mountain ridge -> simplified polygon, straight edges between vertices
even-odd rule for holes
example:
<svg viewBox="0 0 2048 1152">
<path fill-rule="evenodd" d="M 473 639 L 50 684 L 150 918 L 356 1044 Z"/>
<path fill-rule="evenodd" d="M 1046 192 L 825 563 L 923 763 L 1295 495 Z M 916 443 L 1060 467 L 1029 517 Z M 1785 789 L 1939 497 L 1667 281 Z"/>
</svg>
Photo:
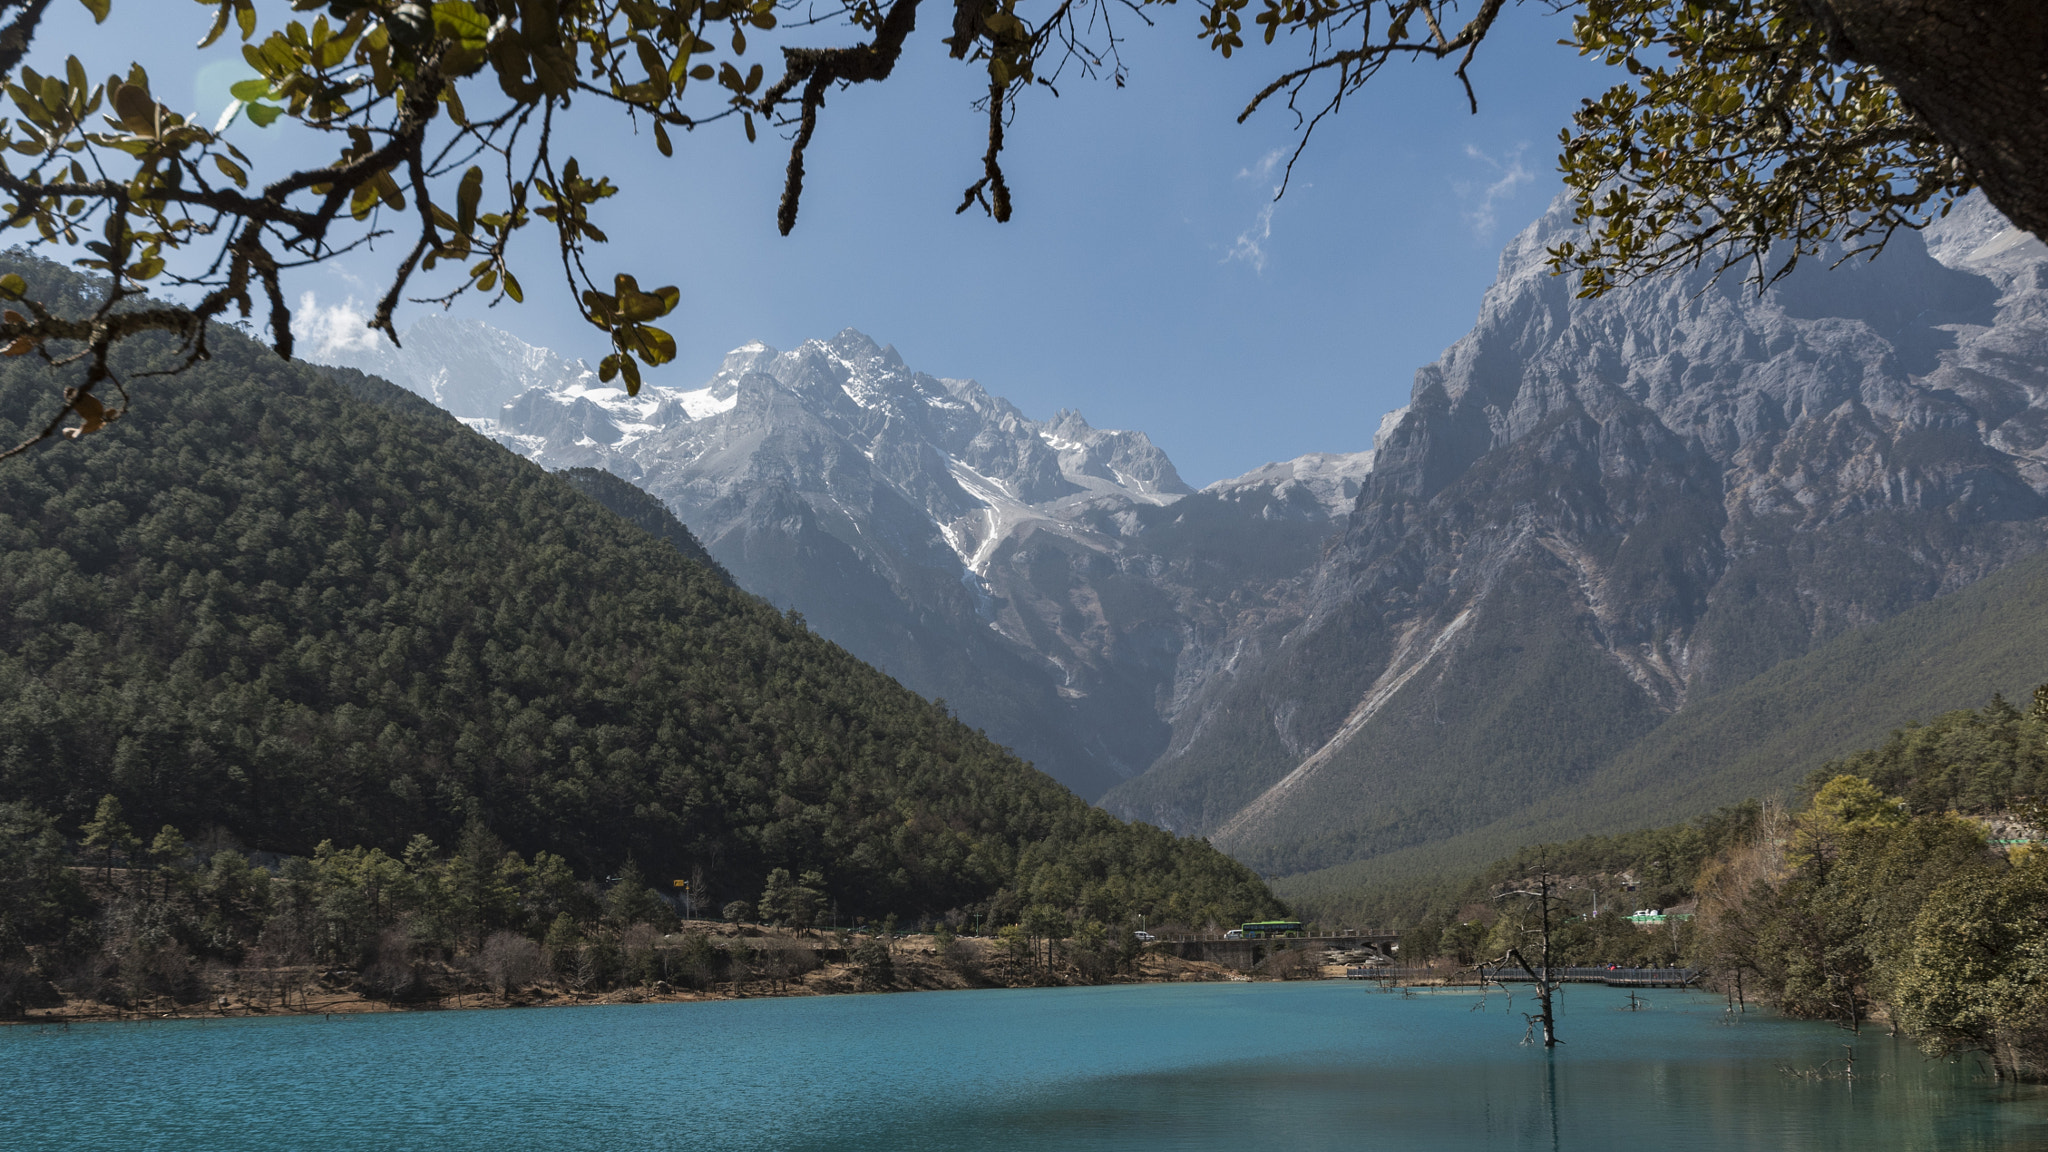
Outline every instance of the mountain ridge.
<svg viewBox="0 0 2048 1152">
<path fill-rule="evenodd" d="M 1972 200 L 1925 236 L 1901 235 L 1880 261 L 1827 268 L 1827 253 L 1769 289 L 1682 275 L 1583 302 L 1544 267 L 1545 247 L 1571 225 L 1559 206 L 1509 243 L 1473 330 L 1418 373 L 1409 404 L 1387 415 L 1369 449 L 1277 461 L 1192 491 L 1142 433 L 1097 431 L 1069 409 L 1037 422 L 974 383 L 918 374 L 894 350 L 852 330 L 784 352 L 755 341 L 735 349 L 702 389 L 652 389 L 630 402 L 586 373 L 533 385 L 515 348 L 503 379 L 523 389 L 495 414 L 466 422 L 550 467 L 603 467 L 653 492 L 736 577 L 1121 815 L 1214 840 L 1271 875 L 1302 874 L 1467 838 L 1569 794 L 1688 710 L 1849 633 L 1965 587 L 2048 546 L 2048 251 Z"/>
<path fill-rule="evenodd" d="M 1414 915 L 1435 882 L 1470 868 L 1473 861 L 1534 844 L 1625 832 L 1666 822 L 1671 813 L 1701 814 L 1748 799 L 1791 798 L 1801 789 L 1809 773 L 1838 757 L 1881 743 L 1900 725 L 1980 704 L 1997 692 L 2018 700 L 2041 679 L 2048 642 L 2048 555 L 2034 555 L 1964 588 L 1833 640 L 1674 715 L 1583 780 L 1509 817 L 1448 839 L 1275 880 L 1275 891 L 1306 914 L 1369 922 Z"/>
<path fill-rule="evenodd" d="M 1071 407 L 1038 422 L 971 380 L 940 379 L 911 369 L 895 350 L 851 329 L 782 352 L 756 340 L 734 349 L 700 389 L 646 388 L 635 399 L 600 384 L 585 366 L 559 361 L 559 379 L 536 384 L 526 366 L 548 361 L 544 350 L 520 351 L 499 334 L 473 340 L 461 356 L 470 367 L 503 357 L 501 394 L 464 393 L 499 405 L 488 415 L 458 412 L 470 426 L 551 469 L 605 469 L 647 490 L 688 525 L 742 585 L 803 614 L 821 632 L 955 710 L 1089 798 L 1149 766 L 1164 746 L 1166 716 L 1213 657 L 1203 644 L 1248 613 L 1270 612 L 1349 509 L 1372 453 L 1312 454 L 1193 490 L 1143 433 L 1096 429 Z M 422 320 L 432 339 L 406 335 L 401 376 L 418 386 L 450 376 L 434 363 L 475 329 Z"/>
<path fill-rule="evenodd" d="M 0 463 L 0 803 L 23 803 L 79 827 L 110 794 L 139 828 L 176 824 L 214 846 L 311 856 L 352 844 L 411 860 L 484 826 L 524 855 L 544 850 L 599 878 L 628 862 L 657 876 L 698 878 L 697 894 L 756 899 L 774 869 L 823 875 L 812 886 L 852 914 L 934 914 L 975 905 L 1005 924 L 1032 900 L 1116 923 L 1133 914 L 1193 922 L 1280 911 L 1256 876 L 1203 844 L 1118 821 L 688 554 L 680 530 L 651 533 L 632 520 L 667 515 L 623 490 L 629 516 L 474 434 L 439 409 L 378 378 L 284 361 L 242 334 L 224 329 L 194 366 L 161 334 L 122 342 L 114 357 L 138 404 L 134 418 Z M 51 368 L 21 357 L 0 365 L 0 428 L 18 437 L 43 421 Z M 96 288 L 74 270 L 17 255 L 13 265 L 46 298 L 88 311 Z M 372 901 L 387 875 L 364 873 Z"/>
<path fill-rule="evenodd" d="M 1204 835 L 1273 876 L 1312 871 L 1464 835 L 1571 787 L 1678 713 L 1837 636 L 1964 586 L 2047 545 L 2048 326 L 2042 323 L 2047 252 L 1964 207 L 1953 231 L 1935 237 L 1956 268 L 1937 262 L 1917 236 L 1902 236 L 1879 261 L 1828 271 L 1812 262 L 1770 291 L 1679 276 L 1582 302 L 1541 266 L 1546 243 L 1571 225 L 1561 206 L 1509 244 L 1474 331 L 1418 373 L 1411 405 L 1386 436 L 1344 534 L 1322 559 L 1300 625 L 1268 646 L 1260 663 L 1214 683 L 1185 716 L 1210 723 L 1191 765 L 1162 764 L 1104 797 L 1110 810 Z"/>
</svg>

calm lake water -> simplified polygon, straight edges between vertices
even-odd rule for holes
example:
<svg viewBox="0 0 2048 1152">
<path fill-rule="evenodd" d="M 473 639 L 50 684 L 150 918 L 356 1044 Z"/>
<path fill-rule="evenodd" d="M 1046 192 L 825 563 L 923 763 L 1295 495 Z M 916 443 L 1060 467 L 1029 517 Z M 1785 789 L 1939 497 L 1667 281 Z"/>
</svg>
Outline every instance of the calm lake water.
<svg viewBox="0 0 2048 1152">
<path fill-rule="evenodd" d="M 1975 1061 L 1943 1064 L 1884 1037 L 1751 1015 L 1729 1027 L 1716 997 L 1652 992 L 1649 1011 L 1627 1012 L 1625 993 L 1577 986 L 1560 1002 L 1562 1047 L 1553 1056 L 1520 1043 L 1530 998 L 1440 992 L 1405 999 L 1356 984 L 1329 982 L 954 992 L 588 1008 L 73 1026 L 67 1033 L 0 1028 L 0 1147 L 24 1149 L 398 1150 L 909 1149 L 1323 1150 L 1639 1152 L 1643 1150 L 2036 1150 L 2048 1148 L 2048 1091 L 1995 1086 Z M 1841 1056 L 1854 1044 L 1856 1081 L 1791 1075 Z"/>
</svg>

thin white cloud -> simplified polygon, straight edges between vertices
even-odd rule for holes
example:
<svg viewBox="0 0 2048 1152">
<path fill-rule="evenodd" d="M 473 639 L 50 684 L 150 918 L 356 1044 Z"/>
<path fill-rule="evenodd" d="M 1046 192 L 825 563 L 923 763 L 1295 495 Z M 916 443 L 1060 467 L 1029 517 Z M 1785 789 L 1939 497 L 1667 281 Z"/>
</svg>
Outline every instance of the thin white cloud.
<svg viewBox="0 0 2048 1152">
<path fill-rule="evenodd" d="M 1266 189 L 1266 201 L 1257 212 L 1251 225 L 1239 235 L 1223 257 L 1222 263 L 1241 262 L 1250 266 L 1256 273 L 1263 274 L 1268 262 L 1268 243 L 1272 236 L 1272 223 L 1277 203 L 1278 185 L 1269 184 L 1285 155 L 1284 149 L 1275 149 L 1263 155 L 1253 165 L 1239 169 L 1238 179 L 1254 181 Z"/>
<path fill-rule="evenodd" d="M 314 293 L 309 291 L 302 294 L 293 322 L 294 337 L 306 345 L 305 358 L 316 361 L 331 362 L 376 351 L 386 341 L 382 335 L 368 328 L 369 316 L 353 296 L 333 305 L 319 305 Z"/>
<path fill-rule="evenodd" d="M 1464 150 L 1468 158 L 1478 161 L 1495 174 L 1490 181 L 1480 186 L 1468 181 L 1453 183 L 1453 188 L 1459 199 L 1468 205 L 1463 215 L 1476 240 L 1489 240 L 1498 223 L 1498 209 L 1519 187 L 1533 180 L 1533 174 L 1524 164 L 1522 158 L 1527 145 L 1518 145 L 1499 159 L 1491 156 L 1469 143 Z"/>
<path fill-rule="evenodd" d="M 1272 218 L 1277 204 L 1269 200 L 1259 211 L 1251 227 L 1240 234 L 1233 245 L 1225 254 L 1223 262 L 1241 261 L 1251 266 L 1255 272 L 1264 273 L 1268 258 L 1266 246 L 1272 235 Z"/>
<path fill-rule="evenodd" d="M 1241 169 L 1237 178 L 1256 180 L 1262 182 L 1267 181 L 1278 167 L 1284 154 L 1284 150 L 1276 148 L 1263 156 L 1251 167 Z"/>
</svg>

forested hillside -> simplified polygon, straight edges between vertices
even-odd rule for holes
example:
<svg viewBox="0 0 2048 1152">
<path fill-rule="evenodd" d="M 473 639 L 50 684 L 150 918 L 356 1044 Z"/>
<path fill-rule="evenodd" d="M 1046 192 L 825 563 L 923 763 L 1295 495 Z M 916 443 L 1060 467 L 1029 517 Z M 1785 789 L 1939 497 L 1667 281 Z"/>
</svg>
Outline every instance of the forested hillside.
<svg viewBox="0 0 2048 1152">
<path fill-rule="evenodd" d="M 1790 797 L 1825 763 L 1883 742 L 1903 717 L 1937 715 L 1972 706 L 1999 691 L 2021 698 L 2048 670 L 2048 555 L 2026 559 L 1959 591 L 1843 636 L 1733 688 L 1696 702 L 1582 780 L 1520 813 L 1442 842 L 1277 881 L 1275 890 L 1306 913 L 1366 924 L 1417 913 L 1419 893 L 1448 893 L 1476 860 L 1499 856 L 1523 845 L 1560 842 L 1588 835 L 1612 835 L 1755 798 Z"/>
<path fill-rule="evenodd" d="M 1790 1015 L 1834 1020 L 1850 1028 L 1880 1016 L 1937 1056 L 1981 1049 L 2001 1075 L 2040 1080 L 2048 1075 L 2048 809 L 2048 685 L 2040 685 L 2024 711 L 2002 697 L 1896 730 L 1880 744 L 1831 761 L 1812 772 L 1793 805 L 1744 803 L 1684 825 L 1531 846 L 1433 898 L 1431 910 L 1404 941 L 1404 951 L 1472 963 L 1527 939 L 1514 899 L 1500 897 L 1538 874 L 1550 875 L 1566 906 L 1551 944 L 1561 964 L 1626 960 L 1692 964 L 1729 991 L 1770 1001 Z M 1619 912 L 1677 905 L 1695 914 L 1648 926 L 1633 925 Z"/>
<path fill-rule="evenodd" d="M 728 583 L 732 583 L 729 573 L 706 551 L 696 536 L 657 500 L 642 489 L 602 469 L 580 467 L 561 470 L 557 475 L 620 517 L 652 535 L 667 541 L 686 557 L 711 570 Z"/>
<path fill-rule="evenodd" d="M 1857 777 L 1886 797 L 1902 819 L 1959 814 L 1977 820 L 1975 838 L 2035 839 L 2048 831 L 2038 825 L 2048 819 L 2048 685 L 2042 685 L 2025 712 L 1997 694 L 1982 708 L 1959 709 L 1895 730 L 1882 742 L 1812 768 L 1788 803 L 1741 802 L 1685 823 L 1525 846 L 1413 905 L 1422 915 L 1412 936 L 1419 952 L 1435 952 L 1439 932 L 1450 932 L 1462 912 L 1484 904 L 1513 879 L 1545 870 L 1570 880 L 1574 900 L 1588 907 L 1662 908 L 1689 903 L 1725 869 L 1726 858 L 1766 833 L 1789 837 L 1786 822 L 1811 809 L 1815 798 L 1841 776 Z"/>
<path fill-rule="evenodd" d="M 713 899 L 755 898 L 772 868 L 821 873 L 823 895 L 849 913 L 932 912 L 1005 900 L 1080 908 L 1099 918 L 1235 919 L 1278 909 L 1255 875 L 1201 843 L 1116 820 L 804 627 L 577 490 L 382 382 L 284 362 L 232 331 L 215 332 L 213 358 L 176 377 L 145 377 L 177 362 L 168 346 L 131 340 L 122 369 L 135 399 L 133 414 L 101 433 L 0 461 L 0 798 L 39 808 L 70 836 L 111 793 L 135 827 L 304 856 L 326 841 L 400 852 L 416 833 L 450 845 L 472 817 L 516 851 L 558 853 L 581 875 L 601 878 L 631 857 L 650 877 L 701 875 Z M 27 356 L 0 365 L 0 437 L 11 443 L 45 415 L 48 367 Z M 52 265 L 15 261 L 39 288 L 78 300 L 82 282 Z"/>
</svg>

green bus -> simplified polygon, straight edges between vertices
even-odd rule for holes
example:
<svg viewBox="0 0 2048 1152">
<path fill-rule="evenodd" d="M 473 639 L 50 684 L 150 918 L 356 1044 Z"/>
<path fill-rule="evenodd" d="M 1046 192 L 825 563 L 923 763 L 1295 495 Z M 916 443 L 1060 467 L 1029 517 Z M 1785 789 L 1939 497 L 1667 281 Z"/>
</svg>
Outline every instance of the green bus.
<svg viewBox="0 0 2048 1152">
<path fill-rule="evenodd" d="M 1241 925 L 1242 938 L 1247 939 L 1264 939 L 1298 937 L 1303 934 L 1303 924 L 1297 921 L 1266 921 L 1262 922 L 1248 922 Z"/>
</svg>

